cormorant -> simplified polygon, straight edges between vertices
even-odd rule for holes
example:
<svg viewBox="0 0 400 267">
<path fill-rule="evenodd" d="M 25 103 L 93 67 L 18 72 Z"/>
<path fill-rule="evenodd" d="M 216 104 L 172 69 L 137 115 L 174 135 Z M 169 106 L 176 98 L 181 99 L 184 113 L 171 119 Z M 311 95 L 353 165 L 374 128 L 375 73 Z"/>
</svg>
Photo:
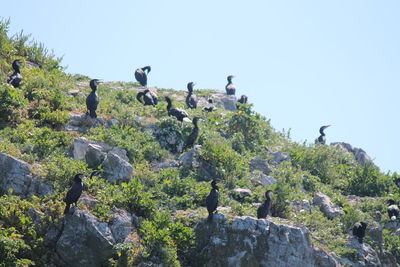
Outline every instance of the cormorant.
<svg viewBox="0 0 400 267">
<path fill-rule="evenodd" d="M 332 125 L 325 125 L 327 126 L 322 126 L 319 131 L 321 135 L 315 140 L 315 143 L 325 144 L 326 143 L 326 139 L 324 131 L 325 129 L 331 126 Z"/>
<path fill-rule="evenodd" d="M 352 231 L 353 235 L 354 236 L 358 238 L 359 243 L 363 243 L 363 239 L 365 236 L 366 229 L 367 227 L 367 223 L 363 222 L 356 222 L 353 227 Z"/>
<path fill-rule="evenodd" d="M 165 96 L 165 100 L 166 100 L 168 104 L 167 105 L 168 115 L 176 117 L 180 122 L 186 121 L 191 122 L 189 118 L 188 119 L 188 114 L 184 109 L 176 108 L 172 108 L 172 103 L 171 99 L 167 96 Z"/>
<path fill-rule="evenodd" d="M 227 95 L 235 95 L 236 87 L 232 82 L 232 78 L 236 76 L 230 75 L 227 77 L 228 83 L 225 88 L 226 90 Z"/>
<path fill-rule="evenodd" d="M 68 214 L 70 207 L 71 204 L 75 203 L 75 206 L 77 206 L 77 202 L 82 193 L 83 189 L 83 184 L 82 182 L 83 174 L 79 173 L 80 174 L 76 174 L 74 178 L 74 182 L 73 186 L 69 189 L 65 198 L 64 201 L 66 204 L 65 211 L 64 209 L 64 214 Z"/>
<path fill-rule="evenodd" d="M 150 71 L 151 71 L 151 67 L 149 66 L 144 66 L 146 67 L 136 69 L 135 72 L 135 77 L 138 82 L 143 86 L 147 86 L 147 76 Z M 147 70 L 147 74 L 146 72 Z"/>
<path fill-rule="evenodd" d="M 218 187 L 215 180 L 214 179 L 211 183 L 212 188 L 206 198 L 206 206 L 209 214 L 208 219 L 208 221 L 212 221 L 214 211 L 216 211 L 218 206 Z"/>
<path fill-rule="evenodd" d="M 257 209 L 257 217 L 258 219 L 265 218 L 269 215 L 271 215 L 272 199 L 272 195 L 273 191 L 271 190 L 267 190 L 265 194 L 266 198 L 266 199 L 262 205 Z"/>
<path fill-rule="evenodd" d="M 242 95 L 238 101 L 236 102 L 243 104 L 247 104 L 248 102 L 248 97 L 246 95 Z"/>
<path fill-rule="evenodd" d="M 195 84 L 194 82 L 189 82 L 187 85 L 188 92 L 189 92 L 186 98 L 186 103 L 188 107 L 189 108 L 193 109 L 197 108 L 197 104 L 198 100 L 197 101 L 197 96 L 193 94 L 193 88 Z"/>
<path fill-rule="evenodd" d="M 198 137 L 199 133 L 198 121 L 203 119 L 196 117 L 195 117 L 192 122 L 194 126 L 194 127 L 191 133 L 188 137 L 185 144 L 185 149 L 193 146 L 195 142 Z"/>
<path fill-rule="evenodd" d="M 394 200 L 392 199 L 390 199 L 387 201 L 388 207 L 387 209 L 389 217 L 392 221 L 395 221 L 399 216 L 400 211 L 398 206 L 396 205 Z"/>
<path fill-rule="evenodd" d="M 212 98 L 210 98 L 208 99 L 208 103 L 205 107 L 201 110 L 210 112 L 216 110 L 216 108 L 214 106 Z"/>
<path fill-rule="evenodd" d="M 139 92 L 136 97 L 138 101 L 145 105 L 149 105 L 156 106 L 158 103 L 158 98 L 156 93 L 148 89 L 145 90 L 140 92 Z"/>
<path fill-rule="evenodd" d="M 100 83 L 100 80 L 96 79 L 92 79 L 90 82 L 90 86 L 92 90 L 92 92 L 87 96 L 86 100 L 86 104 L 88 112 L 87 114 L 89 114 L 91 118 L 97 118 L 96 110 L 99 103 L 99 99 L 97 93 L 96 94 L 97 87 Z"/>
<path fill-rule="evenodd" d="M 7 82 L 7 83 L 11 84 L 14 88 L 16 88 L 20 87 L 22 79 L 22 74 L 21 76 L 20 71 L 21 61 L 17 59 L 18 60 L 14 60 L 12 64 L 12 68 L 14 69 L 14 73 L 13 73 L 8 77 Z"/>
</svg>

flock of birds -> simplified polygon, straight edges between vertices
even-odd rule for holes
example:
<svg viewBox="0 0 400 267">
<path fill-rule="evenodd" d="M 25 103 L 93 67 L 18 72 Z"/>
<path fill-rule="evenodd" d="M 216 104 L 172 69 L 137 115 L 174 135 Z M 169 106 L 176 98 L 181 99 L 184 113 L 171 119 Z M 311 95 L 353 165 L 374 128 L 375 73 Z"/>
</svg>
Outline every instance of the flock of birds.
<svg viewBox="0 0 400 267">
<path fill-rule="evenodd" d="M 198 136 L 199 132 L 198 121 L 203 119 L 196 117 L 191 121 L 188 114 L 184 109 L 173 107 L 171 98 L 165 95 L 165 100 L 167 104 L 168 115 L 174 117 L 182 123 L 184 121 L 192 122 L 194 126 L 192 131 L 185 143 L 185 149 L 193 146 Z M 76 205 L 83 191 L 83 181 L 84 175 L 80 173 L 75 175 L 74 179 L 74 183 L 68 191 L 64 200 L 66 204 L 64 214 L 68 214 L 71 203 Z M 97 117 L 96 111 L 99 104 L 99 98 L 96 92 L 101 80 L 97 79 L 92 79 L 89 83 L 91 90 L 86 99 L 87 115 L 93 118 Z M 211 181 L 212 188 L 206 198 L 206 205 L 208 213 L 208 220 L 212 221 L 213 215 L 217 210 L 219 198 L 216 180 Z M 273 190 L 267 190 L 265 194 L 265 201 L 257 208 L 257 218 L 262 219 L 272 215 L 271 211 L 273 202 L 272 200 Z M 158 103 L 158 98 L 156 92 L 147 88 L 142 91 L 138 92 L 136 96 L 137 100 L 144 105 L 156 106 Z M 22 75 L 20 74 L 21 60 L 16 60 L 11 64 L 14 71 L 7 79 L 7 83 L 16 88 L 21 87 Z M 186 97 L 186 104 L 188 108 L 195 109 L 199 106 L 197 97 L 193 92 L 195 83 L 190 81 L 187 85 L 188 93 Z M 151 66 L 146 66 L 135 70 L 135 78 L 143 87 L 147 87 L 147 76 L 151 70 Z M 367 223 L 363 222 L 358 222 L 353 225 L 352 233 L 362 244 L 367 228 Z M 399 218 L 399 208 L 392 198 L 387 201 L 388 206 L 387 210 L 389 217 L 393 221 Z M 225 88 L 227 95 L 235 95 L 236 91 L 236 86 L 232 83 L 233 75 L 229 75 L 227 78 L 228 83 Z M 324 130 L 332 125 L 321 126 L 319 131 L 320 135 L 315 141 L 316 143 L 325 144 L 326 138 Z M 208 104 L 201 110 L 211 112 L 216 110 L 212 98 L 208 98 Z M 248 104 L 248 96 L 242 95 L 237 103 Z M 400 189 L 400 177 L 394 181 Z M 99 173 L 99 171 L 95 171 L 91 173 L 90 178 Z"/>
</svg>

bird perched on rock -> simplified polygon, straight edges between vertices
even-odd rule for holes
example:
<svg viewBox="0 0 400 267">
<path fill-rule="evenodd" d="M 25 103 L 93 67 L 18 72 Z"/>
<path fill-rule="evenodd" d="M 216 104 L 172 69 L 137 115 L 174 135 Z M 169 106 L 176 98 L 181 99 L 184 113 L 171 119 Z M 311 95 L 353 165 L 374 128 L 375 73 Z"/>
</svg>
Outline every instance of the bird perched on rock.
<svg viewBox="0 0 400 267">
<path fill-rule="evenodd" d="M 82 181 L 83 177 L 83 174 L 79 173 L 77 174 L 76 174 L 74 178 L 74 182 L 73 186 L 69 189 L 65 198 L 64 201 L 66 204 L 65 211 L 64 209 L 64 214 L 68 214 L 70 207 L 70 205 L 74 203 L 75 205 L 76 206 L 77 206 L 77 202 L 81 195 L 83 190 L 83 185 Z"/>
<path fill-rule="evenodd" d="M 392 221 L 395 221 L 399 216 L 400 211 L 398 206 L 396 205 L 394 200 L 393 199 L 389 199 L 387 202 L 388 206 L 387 209 L 389 217 Z"/>
<path fill-rule="evenodd" d="M 178 108 L 173 108 L 171 99 L 167 96 L 165 96 L 165 100 L 167 101 L 167 107 L 168 115 L 176 117 L 178 121 L 182 122 L 184 121 L 191 122 L 189 118 L 188 119 L 188 114 L 184 109 Z"/>
<path fill-rule="evenodd" d="M 20 87 L 22 79 L 22 74 L 21 76 L 20 71 L 21 61 L 19 60 L 14 60 L 12 64 L 12 69 L 13 67 L 14 71 L 9 77 L 8 76 L 7 83 L 11 84 L 14 88 L 16 88 Z"/>
<path fill-rule="evenodd" d="M 211 183 L 212 188 L 206 198 L 206 206 L 209 214 L 208 217 L 208 221 L 212 221 L 214 211 L 216 211 L 218 206 L 218 202 L 219 198 L 218 193 L 218 187 L 215 180 L 214 179 Z"/>
<path fill-rule="evenodd" d="M 263 204 L 258 207 L 257 212 L 257 217 L 258 219 L 265 218 L 269 215 L 271 215 L 272 199 L 273 190 L 267 190 L 265 194 L 266 198 L 266 199 Z"/>
<path fill-rule="evenodd" d="M 236 102 L 243 104 L 248 104 L 248 97 L 246 95 L 242 95 L 238 101 Z"/>
<path fill-rule="evenodd" d="M 315 143 L 325 144 L 326 143 L 326 139 L 324 131 L 325 129 L 331 126 L 332 125 L 325 125 L 327 126 L 322 126 L 319 131 L 321 135 L 315 140 Z"/>
<path fill-rule="evenodd" d="M 136 69 L 135 72 L 135 79 L 143 86 L 147 86 L 147 76 L 151 70 L 151 67 L 149 66 L 144 66 L 146 67 Z"/>
<path fill-rule="evenodd" d="M 360 244 L 363 243 L 363 239 L 365 236 L 366 229 L 367 227 L 367 223 L 363 222 L 356 222 L 354 225 L 352 230 L 353 236 L 357 237 Z"/>
<path fill-rule="evenodd" d="M 198 121 L 202 120 L 201 118 L 197 117 L 195 117 L 192 122 L 194 126 L 194 127 L 191 133 L 188 137 L 185 144 L 185 149 L 193 146 L 195 142 L 198 137 L 199 133 Z"/>
<path fill-rule="evenodd" d="M 197 108 L 197 104 L 198 100 L 197 101 L 197 96 L 193 94 L 193 88 L 195 84 L 194 82 L 190 82 L 187 84 L 188 94 L 186 98 L 186 101 L 187 107 L 193 109 Z"/>
<path fill-rule="evenodd" d="M 143 104 L 145 105 L 149 105 L 156 106 L 158 103 L 158 98 L 156 93 L 155 92 L 148 89 L 145 90 L 140 92 L 136 95 L 137 100 Z"/>
<path fill-rule="evenodd" d="M 211 112 L 212 111 L 216 110 L 216 109 L 213 103 L 213 99 L 212 98 L 208 98 L 208 103 L 205 107 L 204 106 L 202 110 L 205 111 Z"/>
<path fill-rule="evenodd" d="M 96 110 L 99 103 L 99 99 L 97 93 L 96 94 L 97 87 L 100 83 L 101 81 L 97 79 L 92 79 L 90 82 L 90 86 L 92 90 L 90 94 L 87 96 L 86 101 L 87 110 L 88 110 L 87 114 L 89 114 L 91 118 L 97 118 Z"/>
<path fill-rule="evenodd" d="M 228 83 L 225 88 L 226 90 L 227 95 L 235 95 L 236 87 L 232 82 L 232 78 L 236 76 L 230 75 L 227 77 Z"/>
</svg>

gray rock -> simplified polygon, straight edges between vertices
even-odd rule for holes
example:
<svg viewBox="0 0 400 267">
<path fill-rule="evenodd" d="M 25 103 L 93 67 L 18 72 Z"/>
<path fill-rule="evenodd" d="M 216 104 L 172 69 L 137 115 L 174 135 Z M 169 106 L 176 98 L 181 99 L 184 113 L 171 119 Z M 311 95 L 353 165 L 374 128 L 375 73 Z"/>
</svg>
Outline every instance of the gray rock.
<svg viewBox="0 0 400 267">
<path fill-rule="evenodd" d="M 95 118 L 92 118 L 86 114 L 81 114 L 71 113 L 70 116 L 70 120 L 68 124 L 66 125 L 65 129 L 68 131 L 76 131 L 82 133 L 86 133 L 90 128 L 104 126 L 106 122 L 107 121 L 103 118 L 99 117 Z"/>
<path fill-rule="evenodd" d="M 4 153 L 0 153 L 0 193 L 3 194 L 7 192 L 11 189 L 15 195 L 26 195 L 31 185 L 33 177 L 32 178 L 31 167 L 28 163 L 17 159 L 9 155 Z"/>
<path fill-rule="evenodd" d="M 278 224 L 268 220 L 262 219 L 258 220 L 251 217 L 234 217 L 232 222 L 224 214 L 218 213 L 214 215 L 212 223 L 208 223 L 206 219 L 199 222 L 195 229 L 197 240 L 197 249 L 203 257 L 202 266 L 303 266 L 307 267 L 316 266 L 338 266 L 339 264 L 335 257 L 314 246 L 309 237 L 309 233 L 307 229 L 293 226 Z"/>
<path fill-rule="evenodd" d="M 120 122 L 118 120 L 114 119 L 111 119 L 107 121 L 106 124 L 106 128 L 111 128 L 116 127 L 120 125 Z"/>
<path fill-rule="evenodd" d="M 84 137 L 80 137 L 75 139 L 74 138 L 73 147 L 73 156 L 75 160 L 79 160 L 83 161 L 85 160 L 85 156 L 87 152 L 88 148 L 88 146 L 91 142 L 86 138 Z"/>
<path fill-rule="evenodd" d="M 303 200 L 298 200 L 292 201 L 290 205 L 292 210 L 295 212 L 306 212 L 307 214 L 311 213 L 314 209 L 312 205 L 311 205 L 309 200 L 305 199 L 301 199 Z"/>
<path fill-rule="evenodd" d="M 335 142 L 330 144 L 331 146 L 335 146 L 343 150 L 353 154 L 357 161 L 362 165 L 364 165 L 368 163 L 370 164 L 374 164 L 371 158 L 363 149 L 354 147 L 351 145 L 347 143 L 343 142 Z"/>
<path fill-rule="evenodd" d="M 359 243 L 357 238 L 353 237 L 351 237 L 349 241 L 348 243 L 347 241 L 346 247 L 351 249 L 355 249 L 358 256 L 358 261 L 354 262 L 351 266 L 382 266 L 382 265 L 378 256 L 378 254 L 370 245 L 365 242 L 361 243 L 362 244 Z"/>
<path fill-rule="evenodd" d="M 199 154 L 199 150 L 203 148 L 202 147 L 201 145 L 195 145 L 194 148 L 183 154 L 181 156 L 179 159 L 180 163 L 184 168 L 188 169 L 195 168 L 199 168 L 200 166 Z"/>
<path fill-rule="evenodd" d="M 273 176 L 269 176 L 264 174 L 265 173 L 253 173 L 251 178 L 250 178 L 253 183 L 264 186 L 265 187 L 269 187 L 276 183 L 277 181 Z"/>
<path fill-rule="evenodd" d="M 103 163 L 103 167 L 106 179 L 113 183 L 118 183 L 124 181 L 128 181 L 133 175 L 133 173 L 134 169 L 132 165 L 117 153 L 111 151 L 109 152 L 108 152 L 105 159 Z"/>
<path fill-rule="evenodd" d="M 324 214 L 327 218 L 332 219 L 342 216 L 344 213 L 343 209 L 331 202 L 331 199 L 326 195 L 320 192 L 315 194 L 313 200 L 313 204 L 319 207 L 320 207 L 320 209 Z"/>
<path fill-rule="evenodd" d="M 256 157 L 250 160 L 250 171 L 258 170 L 263 172 L 263 173 L 267 175 L 271 173 L 272 171 L 267 162 L 267 161 L 261 158 L 257 157 Z"/>
<path fill-rule="evenodd" d="M 276 152 L 270 153 L 270 156 L 272 156 L 274 162 L 278 164 L 279 164 L 284 161 L 290 162 L 291 160 L 290 155 L 288 153 L 280 151 L 278 151 Z"/>
<path fill-rule="evenodd" d="M 72 215 L 67 215 L 65 218 L 64 228 L 56 244 L 56 250 L 61 259 L 70 266 L 80 266 L 91 267 L 100 266 L 106 262 L 113 252 L 113 245 L 116 243 L 113 237 L 111 230 L 106 222 L 99 222 L 96 217 L 89 213 L 76 209 Z"/>
<path fill-rule="evenodd" d="M 34 175 L 33 174 L 33 178 L 27 194 L 27 196 L 35 195 L 40 197 L 44 197 L 46 196 L 54 193 L 54 188 L 50 185 L 46 184 L 41 177 Z"/>
<path fill-rule="evenodd" d="M 231 111 L 236 111 L 236 104 L 237 100 L 236 96 L 232 95 L 224 95 L 220 97 L 220 101 L 221 101 L 225 109 Z"/>
<path fill-rule="evenodd" d="M 250 197 L 252 194 L 251 190 L 243 188 L 235 188 L 233 191 L 233 196 L 236 200 L 241 201 L 243 201 L 246 197 Z"/>
<path fill-rule="evenodd" d="M 96 144 L 88 144 L 87 149 L 85 156 L 85 159 L 87 163 L 90 168 L 96 168 L 100 165 L 101 165 L 104 160 L 106 156 L 106 154 L 101 146 Z"/>
<path fill-rule="evenodd" d="M 114 238 L 117 243 L 128 242 L 133 240 L 130 240 L 129 236 L 133 229 L 132 222 L 132 217 L 127 211 L 120 209 L 113 211 L 113 218 L 111 222 L 110 228 Z"/>
<path fill-rule="evenodd" d="M 174 160 L 166 160 L 168 161 L 157 162 L 153 167 L 154 171 L 157 172 L 158 172 L 165 169 L 171 168 L 175 168 L 179 167 L 180 163 L 178 161 Z"/>
</svg>

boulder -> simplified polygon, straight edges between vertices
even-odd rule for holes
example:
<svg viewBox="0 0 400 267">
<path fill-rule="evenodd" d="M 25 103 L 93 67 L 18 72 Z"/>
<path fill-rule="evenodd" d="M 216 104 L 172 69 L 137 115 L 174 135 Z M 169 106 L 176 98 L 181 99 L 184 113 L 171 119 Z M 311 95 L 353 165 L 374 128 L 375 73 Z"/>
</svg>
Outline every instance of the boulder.
<svg viewBox="0 0 400 267">
<path fill-rule="evenodd" d="M 291 160 L 290 155 L 288 153 L 280 151 L 275 151 L 277 152 L 270 153 L 270 155 L 273 159 L 273 163 L 274 161 L 275 165 L 277 165 L 284 161 L 290 162 Z"/>
<path fill-rule="evenodd" d="M 31 166 L 27 163 L 23 161 L 17 159 L 9 155 L 4 153 L 0 153 L 0 194 L 3 194 L 7 192 L 11 189 L 15 195 L 26 195 L 31 185 L 33 178 L 31 171 Z"/>
<path fill-rule="evenodd" d="M 265 173 L 253 173 L 251 178 L 250 178 L 253 183 L 264 186 L 265 187 L 269 187 L 276 183 L 277 181 L 273 176 L 269 176 L 264 174 Z"/>
<path fill-rule="evenodd" d="M 153 170 L 156 172 L 158 172 L 165 169 L 171 168 L 175 168 L 179 167 L 180 163 L 178 161 L 174 160 L 166 160 L 164 161 L 155 163 L 154 167 L 153 165 Z"/>
<path fill-rule="evenodd" d="M 378 256 L 378 254 L 367 242 L 359 243 L 357 238 L 355 237 L 351 237 L 349 241 L 346 243 L 346 247 L 351 249 L 355 249 L 357 254 L 358 258 L 355 262 L 352 262 L 348 259 L 344 259 L 343 262 L 349 264 L 349 263 L 353 266 L 382 266 L 382 265 Z"/>
<path fill-rule="evenodd" d="M 262 172 L 267 175 L 271 173 L 272 171 L 268 164 L 266 160 L 258 157 L 256 157 L 250 160 L 250 171 L 258 170 Z"/>
<path fill-rule="evenodd" d="M 184 168 L 189 169 L 194 168 L 198 168 L 200 167 L 199 152 L 202 148 L 202 146 L 200 145 L 195 145 L 192 149 L 187 152 L 182 154 L 179 159 L 180 163 Z"/>
<path fill-rule="evenodd" d="M 229 111 L 236 111 L 237 108 L 236 107 L 237 100 L 236 96 L 232 95 L 222 95 L 220 98 L 220 100 L 224 108 Z"/>
<path fill-rule="evenodd" d="M 356 159 L 361 165 L 370 164 L 374 164 L 371 158 L 363 149 L 354 147 L 351 145 L 347 143 L 343 142 L 334 142 L 329 145 L 337 147 L 343 150 L 353 154 Z"/>
<path fill-rule="evenodd" d="M 212 224 L 205 219 L 201 221 L 196 225 L 195 230 L 197 241 L 197 247 L 199 258 L 195 259 L 197 264 L 204 266 L 303 266 L 307 267 L 316 266 L 323 266 L 327 267 L 340 265 L 334 256 L 327 253 L 321 249 L 316 248 L 312 243 L 309 237 L 309 231 L 305 228 L 297 227 L 275 223 L 271 221 L 263 219 L 258 220 L 251 217 L 234 217 L 230 220 L 222 213 L 214 214 Z"/>
<path fill-rule="evenodd" d="M 79 137 L 79 138 L 74 139 L 73 144 L 73 154 L 74 160 L 85 160 L 85 156 L 88 150 L 88 145 L 92 142 L 87 139 L 88 138 L 83 137 Z"/>
<path fill-rule="evenodd" d="M 327 218 L 332 219 L 342 216 L 344 213 L 343 209 L 331 202 L 331 199 L 326 195 L 320 192 L 314 195 L 313 202 L 314 205 L 318 206 Z"/>
<path fill-rule="evenodd" d="M 65 217 L 64 227 L 60 236 L 56 244 L 56 250 L 61 259 L 69 266 L 82 266 L 89 267 L 102 266 L 113 253 L 113 245 L 116 243 L 111 230 L 106 222 L 99 222 L 95 216 L 87 212 L 75 209 L 74 213 Z"/>
<path fill-rule="evenodd" d="M 245 199 L 246 197 L 250 197 L 252 194 L 251 190 L 250 189 L 240 188 L 235 188 L 233 191 L 233 197 L 238 200 L 241 201 Z"/>
<path fill-rule="evenodd" d="M 110 228 L 114 238 L 117 243 L 130 242 L 132 241 L 129 237 L 133 229 L 132 223 L 133 219 L 131 215 L 125 210 L 121 209 L 118 209 L 113 212 L 112 217 Z"/>
<path fill-rule="evenodd" d="M 113 183 L 118 183 L 124 181 L 128 181 L 133 175 L 134 167 L 126 160 L 127 158 L 125 153 L 125 157 L 119 153 L 115 151 L 109 151 L 106 156 L 103 163 L 103 168 L 105 176 L 107 180 Z"/>
<path fill-rule="evenodd" d="M 104 160 L 106 156 L 106 154 L 102 146 L 95 144 L 88 144 L 87 149 L 85 156 L 85 159 L 89 167 L 94 169 L 101 165 Z"/>
<path fill-rule="evenodd" d="M 100 127 L 102 126 L 108 128 L 113 127 L 113 125 L 120 125 L 119 121 L 115 120 L 116 119 L 108 120 L 107 120 L 101 117 L 93 118 L 92 118 L 86 114 L 82 114 L 72 113 L 70 115 L 70 120 L 68 124 L 66 125 L 65 129 L 68 131 L 74 131 L 82 133 L 86 133 L 90 128 L 95 127 Z"/>
</svg>

